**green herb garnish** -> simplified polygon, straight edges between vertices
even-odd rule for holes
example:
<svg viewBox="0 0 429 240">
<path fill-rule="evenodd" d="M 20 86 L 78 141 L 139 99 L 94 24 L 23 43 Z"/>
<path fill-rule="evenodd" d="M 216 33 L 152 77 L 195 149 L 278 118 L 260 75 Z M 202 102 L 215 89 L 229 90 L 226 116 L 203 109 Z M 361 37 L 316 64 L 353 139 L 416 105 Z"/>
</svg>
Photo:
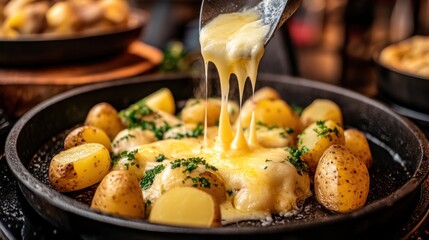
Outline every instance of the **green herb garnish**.
<svg viewBox="0 0 429 240">
<path fill-rule="evenodd" d="M 202 124 L 200 123 L 198 123 L 196 127 L 193 130 L 185 132 L 184 134 L 182 133 L 178 133 L 174 136 L 169 138 L 177 139 L 188 138 L 196 138 L 203 135 L 204 133 L 204 128 Z"/>
<path fill-rule="evenodd" d="M 336 127 L 332 128 L 328 128 L 325 124 L 326 121 L 317 121 L 316 123 L 317 127 L 313 129 L 316 132 L 318 137 L 325 137 L 329 139 L 330 140 L 332 140 L 332 135 L 329 133 L 335 133 L 336 136 L 339 137 L 339 132 L 337 128 Z"/>
<path fill-rule="evenodd" d="M 290 156 L 286 159 L 293 165 L 294 165 L 299 175 L 302 175 L 302 172 L 307 172 L 310 170 L 309 169 L 306 163 L 302 160 L 301 156 L 306 153 L 308 152 L 308 148 L 304 146 L 300 149 L 294 148 L 286 148 L 285 150 L 289 152 Z"/>
<path fill-rule="evenodd" d="M 160 154 L 155 158 L 156 162 L 161 162 L 165 160 L 166 159 L 167 159 L 164 154 Z"/>
<path fill-rule="evenodd" d="M 303 110 L 303 108 L 302 107 L 295 104 L 291 104 L 290 106 L 293 112 L 294 112 L 299 116 L 302 114 Z"/>
<path fill-rule="evenodd" d="M 193 183 L 192 187 L 198 187 L 198 186 L 206 188 L 210 188 L 211 187 L 211 183 L 210 182 L 207 178 L 201 177 L 194 177 L 188 176 L 183 182 L 184 184 L 186 179 L 191 179 L 191 180 Z"/>
<path fill-rule="evenodd" d="M 170 163 L 171 167 L 171 169 L 176 169 L 174 168 L 182 167 L 184 168 L 183 172 L 187 172 L 190 173 L 198 167 L 198 165 L 201 165 L 210 170 L 217 171 L 218 169 L 212 165 L 208 164 L 202 157 L 194 157 L 185 159 L 184 158 L 175 160 Z"/>
<path fill-rule="evenodd" d="M 142 189 L 146 190 L 151 187 L 157 174 L 161 173 L 164 170 L 165 166 L 161 164 L 159 165 L 158 165 L 152 169 L 145 171 L 145 175 L 144 176 L 140 182 L 141 188 L 144 188 Z"/>
<path fill-rule="evenodd" d="M 270 130 L 277 128 L 280 128 L 276 125 L 267 125 L 267 124 L 260 121 L 258 121 L 257 124 L 258 126 L 262 126 L 268 128 L 266 129 Z"/>
</svg>

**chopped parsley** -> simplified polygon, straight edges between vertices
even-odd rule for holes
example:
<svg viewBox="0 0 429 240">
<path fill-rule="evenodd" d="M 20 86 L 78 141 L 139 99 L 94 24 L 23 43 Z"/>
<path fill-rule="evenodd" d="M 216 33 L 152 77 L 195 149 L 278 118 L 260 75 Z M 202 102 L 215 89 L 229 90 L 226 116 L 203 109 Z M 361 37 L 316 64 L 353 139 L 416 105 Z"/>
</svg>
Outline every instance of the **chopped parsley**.
<svg viewBox="0 0 429 240">
<path fill-rule="evenodd" d="M 120 155 L 115 155 L 111 156 L 111 167 L 112 167 L 117 164 L 118 161 L 123 158 L 126 158 L 126 160 L 131 161 L 124 164 L 124 165 L 126 168 L 128 170 L 130 166 L 135 166 L 139 168 L 140 166 L 139 164 L 134 161 L 135 160 L 135 156 L 138 152 L 138 148 L 134 150 L 129 152 L 128 151 L 124 151 L 119 154 Z"/>
<path fill-rule="evenodd" d="M 262 126 L 268 128 L 266 129 L 270 130 L 277 128 L 280 128 L 276 125 L 267 125 L 267 124 L 260 121 L 258 121 L 257 124 L 258 126 Z"/>
<path fill-rule="evenodd" d="M 156 162 L 161 162 L 165 160 L 166 159 L 167 159 L 164 154 L 160 154 L 155 158 Z"/>
<path fill-rule="evenodd" d="M 141 122 L 143 117 L 154 113 L 152 109 L 149 108 L 143 100 L 141 100 L 136 103 L 132 104 L 131 106 L 126 109 L 119 112 L 120 119 L 126 124 L 124 125 L 128 128 L 134 128 L 139 126 Z"/>
<path fill-rule="evenodd" d="M 328 128 L 325 124 L 326 121 L 317 121 L 316 123 L 317 127 L 313 129 L 316 132 L 318 137 L 325 137 L 329 139 L 330 140 L 332 140 L 332 135 L 329 133 L 335 133 L 336 136 L 339 137 L 339 132 L 337 128 L 336 127 L 332 128 Z"/>
<path fill-rule="evenodd" d="M 281 132 L 280 133 L 280 137 L 285 138 L 287 137 L 285 136 L 292 135 L 290 134 L 294 133 L 294 129 L 292 128 L 283 128 L 285 129 Z"/>
<path fill-rule="evenodd" d="M 183 172 L 187 172 L 190 173 L 198 167 L 198 165 L 202 165 L 207 169 L 215 171 L 219 170 L 218 169 L 212 165 L 211 165 L 205 161 L 202 157 L 194 157 L 185 159 L 184 158 L 175 160 L 170 163 L 171 167 L 171 169 L 182 167 L 184 168 Z"/>
<path fill-rule="evenodd" d="M 302 160 L 301 155 L 308 152 L 308 148 L 304 146 L 300 149 L 294 148 L 286 148 L 285 150 L 289 152 L 290 156 L 286 159 L 293 165 L 294 165 L 299 175 L 302 175 L 302 172 L 308 172 L 309 170 L 307 164 Z"/>
<path fill-rule="evenodd" d="M 152 169 L 145 171 L 145 175 L 144 176 L 140 182 L 140 186 L 145 190 L 146 190 L 151 187 L 157 174 L 161 173 L 164 170 L 165 166 L 161 164 L 159 165 L 158 165 Z"/>
<path fill-rule="evenodd" d="M 153 132 L 158 140 L 162 140 L 165 132 L 172 128 L 171 127 L 165 120 L 163 125 L 159 127 L 156 126 L 155 122 L 151 121 L 145 121 L 143 120 L 140 124 L 141 129 L 144 130 L 148 130 Z"/>
<path fill-rule="evenodd" d="M 178 133 L 174 136 L 169 138 L 177 139 L 188 138 L 196 138 L 203 135 L 204 133 L 204 128 L 202 124 L 200 123 L 198 123 L 196 127 L 193 130 L 185 132 L 186 133 Z"/>
<path fill-rule="evenodd" d="M 124 140 L 129 141 L 129 139 L 135 138 L 135 136 L 131 134 L 128 134 L 124 136 L 119 139 L 113 143 L 113 147 L 115 147 L 119 142 L 124 141 Z"/>
<path fill-rule="evenodd" d="M 207 178 L 203 177 L 195 177 L 187 176 L 185 180 L 181 181 L 184 183 L 185 183 L 187 179 L 191 179 L 191 180 L 193 184 L 192 186 L 194 187 L 198 187 L 198 186 L 206 188 L 210 188 L 211 187 L 211 183 L 210 182 Z"/>
</svg>

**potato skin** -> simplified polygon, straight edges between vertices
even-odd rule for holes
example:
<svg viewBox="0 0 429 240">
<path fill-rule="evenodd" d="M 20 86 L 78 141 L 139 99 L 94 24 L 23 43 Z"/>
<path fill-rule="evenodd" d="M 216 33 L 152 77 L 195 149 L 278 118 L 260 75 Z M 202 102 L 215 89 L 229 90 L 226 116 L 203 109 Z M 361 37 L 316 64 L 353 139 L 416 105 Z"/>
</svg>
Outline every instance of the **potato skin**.
<svg viewBox="0 0 429 240">
<path fill-rule="evenodd" d="M 112 140 L 124 127 L 119 117 L 118 113 L 114 107 L 108 103 L 103 102 L 98 104 L 97 104 L 91 108 L 87 115 L 84 125 L 92 126 L 97 127 L 103 130 L 109 137 Z"/>
<path fill-rule="evenodd" d="M 99 210 L 104 213 L 115 214 L 135 218 L 143 219 L 145 214 L 145 207 L 143 195 L 137 178 L 126 170 L 121 170 L 117 171 L 112 171 L 107 175 L 104 178 L 98 187 L 92 200 L 91 207 L 93 209 Z"/>
<path fill-rule="evenodd" d="M 204 99 L 189 99 L 186 104 L 181 113 L 181 118 L 184 123 L 200 124 L 204 124 L 205 120 L 205 108 L 207 104 L 207 126 L 215 126 L 219 120 L 221 109 L 221 102 L 215 99 L 208 99 L 207 103 Z"/>
<path fill-rule="evenodd" d="M 298 132 L 299 126 L 299 120 L 298 116 L 297 116 L 286 102 L 280 99 L 263 99 L 256 103 L 255 104 L 255 117 L 256 123 L 261 123 L 267 126 L 271 127 L 290 128 L 294 130 L 294 132 Z M 243 126 L 246 128 L 250 126 L 252 114 L 252 105 L 246 109 L 243 107 L 241 114 Z"/>
<path fill-rule="evenodd" d="M 368 142 L 364 134 L 360 131 L 356 129 L 348 129 L 344 131 L 345 141 L 345 146 L 357 157 L 364 162 L 368 169 L 371 167 L 373 161 L 372 156 Z"/>
<path fill-rule="evenodd" d="M 86 143 L 61 152 L 53 157 L 50 163 L 49 172 L 49 179 L 53 188 L 60 192 L 67 192 L 80 190 L 93 185 L 101 181 L 105 175 L 109 172 L 110 166 L 110 157 L 109 152 L 103 145 L 96 143 Z"/>
<path fill-rule="evenodd" d="M 325 121 L 319 121 L 312 124 L 307 127 L 300 135 L 298 143 L 298 148 L 301 149 L 306 148 L 309 150 L 301 155 L 302 159 L 306 162 L 310 169 L 310 172 L 314 174 L 318 163 L 325 150 L 332 145 L 337 144 L 344 145 L 345 141 L 343 128 L 338 125 L 338 124 L 331 120 Z M 324 135 L 318 134 L 324 132 L 323 126 L 327 129 L 331 129 L 331 132 L 326 132 Z"/>
<path fill-rule="evenodd" d="M 64 141 L 64 149 L 68 149 L 72 147 L 87 143 L 99 143 L 106 147 L 111 153 L 112 149 L 112 148 L 109 137 L 107 135 L 104 131 L 98 128 L 91 126 L 82 126 L 75 129 L 68 134 Z"/>
<path fill-rule="evenodd" d="M 300 117 L 300 123 L 302 128 L 305 128 L 311 124 L 317 121 L 324 120 L 332 120 L 342 126 L 343 122 L 342 117 L 342 113 L 340 107 L 334 102 L 330 100 L 326 99 L 316 99 L 309 105 L 304 109 Z"/>
<path fill-rule="evenodd" d="M 314 189 L 317 201 L 326 208 L 332 211 L 343 213 L 350 212 L 363 207 L 366 201 L 369 192 L 370 180 L 368 170 L 363 162 L 360 160 L 344 146 L 340 145 L 332 145 L 326 150 L 317 167 L 314 179 Z"/>
</svg>

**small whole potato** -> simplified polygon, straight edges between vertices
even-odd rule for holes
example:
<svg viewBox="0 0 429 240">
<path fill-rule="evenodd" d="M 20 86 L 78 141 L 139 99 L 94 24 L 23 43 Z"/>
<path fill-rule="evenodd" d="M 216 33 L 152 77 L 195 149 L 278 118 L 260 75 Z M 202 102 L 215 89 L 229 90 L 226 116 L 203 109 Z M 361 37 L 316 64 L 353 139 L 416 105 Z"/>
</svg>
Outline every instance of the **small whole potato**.
<svg viewBox="0 0 429 240">
<path fill-rule="evenodd" d="M 360 131 L 356 129 L 348 129 L 344 131 L 345 141 L 345 146 L 356 156 L 361 160 L 364 162 L 368 169 L 372 164 L 372 160 L 373 162 L 372 156 L 368 142 L 364 134 Z"/>
<path fill-rule="evenodd" d="M 221 110 L 221 102 L 215 99 L 208 99 L 207 103 L 204 99 L 189 99 L 185 105 L 185 106 L 181 112 L 181 118 L 184 123 L 204 124 L 205 120 L 205 112 L 207 106 L 207 126 L 214 126 L 218 123 Z"/>
<path fill-rule="evenodd" d="M 364 163 L 360 160 L 344 146 L 340 145 L 331 145 L 325 152 L 320 160 L 315 173 L 314 180 L 314 189 L 317 201 L 326 208 L 332 211 L 343 213 L 350 212 L 363 207 L 367 199 L 370 183 L 370 179 L 368 170 Z"/>
<path fill-rule="evenodd" d="M 68 134 L 64 141 L 64 148 L 67 149 L 83 144 L 88 143 L 99 143 L 106 147 L 111 153 L 112 149 L 112 148 L 110 140 L 106 133 L 102 130 L 98 128 L 91 126 L 82 126 L 75 129 Z"/>
<path fill-rule="evenodd" d="M 309 105 L 304 109 L 300 117 L 301 128 L 304 128 L 317 121 L 324 120 L 322 121 L 331 120 L 337 123 L 342 127 L 343 122 L 342 117 L 342 113 L 340 107 L 334 102 L 330 100 L 326 99 L 316 99 Z"/>
<path fill-rule="evenodd" d="M 63 151 L 54 156 L 50 162 L 49 173 L 49 179 L 53 188 L 60 192 L 67 192 L 80 190 L 93 185 L 101 181 L 105 175 L 109 172 L 111 161 L 109 152 L 103 145 L 96 143 L 86 143 Z"/>
<path fill-rule="evenodd" d="M 307 164 L 310 170 L 310 172 L 314 174 L 315 171 L 320 158 L 323 154 L 326 149 L 332 145 L 337 144 L 344 145 L 345 142 L 344 137 L 344 129 L 335 122 L 331 120 L 325 121 L 318 121 L 310 125 L 300 134 L 298 142 L 298 148 L 307 150 L 300 156 Z"/>
<path fill-rule="evenodd" d="M 91 207 L 93 209 L 99 210 L 104 213 L 115 214 L 135 218 L 143 219 L 145 214 L 145 207 L 144 200 L 138 179 L 126 170 L 121 170 L 117 171 L 112 171 L 107 175 L 104 178 L 98 187 L 92 200 Z"/>
<path fill-rule="evenodd" d="M 87 115 L 84 125 L 92 126 L 97 127 L 101 129 L 108 135 L 112 141 L 115 137 L 124 127 L 118 115 L 118 113 L 114 107 L 108 103 L 103 102 L 96 105 L 92 107 Z"/>
<path fill-rule="evenodd" d="M 299 120 L 298 116 L 297 116 L 286 102 L 280 99 L 273 100 L 269 99 L 264 99 L 256 103 L 254 110 L 255 117 L 256 123 L 262 123 L 269 127 L 292 128 L 296 133 L 299 128 Z M 242 119 L 243 127 L 249 127 L 251 122 L 252 115 L 252 111 L 247 111 L 243 110 L 241 114 Z"/>
</svg>

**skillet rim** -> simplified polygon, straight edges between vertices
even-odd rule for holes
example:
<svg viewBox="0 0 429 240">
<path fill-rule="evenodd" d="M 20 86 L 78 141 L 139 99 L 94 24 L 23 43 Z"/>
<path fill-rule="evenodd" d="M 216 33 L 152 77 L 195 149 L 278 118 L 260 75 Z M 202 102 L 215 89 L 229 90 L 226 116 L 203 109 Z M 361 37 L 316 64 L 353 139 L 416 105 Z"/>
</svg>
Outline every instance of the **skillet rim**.
<svg viewBox="0 0 429 240">
<path fill-rule="evenodd" d="M 149 82 L 186 79 L 192 77 L 187 74 L 169 74 L 163 75 L 156 74 L 111 82 L 105 82 L 79 87 L 60 94 L 42 102 L 30 110 L 14 125 L 7 138 L 6 145 L 6 159 L 10 169 L 18 181 L 35 194 L 51 205 L 60 209 L 68 214 L 74 214 L 91 220 L 126 228 L 154 233 L 166 233 L 205 235 L 224 235 L 277 234 L 309 229 L 337 223 L 343 220 L 357 219 L 392 206 L 417 190 L 429 173 L 429 145 L 427 139 L 418 127 L 410 121 L 400 116 L 381 103 L 362 95 L 341 87 L 306 79 L 274 74 L 260 74 L 260 79 L 264 79 L 264 82 L 283 82 L 308 88 L 318 89 L 328 92 L 345 96 L 373 106 L 385 112 L 397 121 L 406 126 L 418 140 L 421 158 L 416 170 L 408 181 L 393 193 L 381 199 L 368 204 L 362 209 L 349 213 L 330 216 L 322 220 L 299 222 L 267 227 L 225 228 L 199 228 L 170 226 L 152 223 L 145 220 L 138 220 L 103 214 L 89 209 L 89 207 L 70 198 L 50 188 L 35 178 L 22 163 L 17 153 L 16 144 L 22 129 L 28 121 L 46 108 L 67 98 L 108 87 Z"/>
</svg>

